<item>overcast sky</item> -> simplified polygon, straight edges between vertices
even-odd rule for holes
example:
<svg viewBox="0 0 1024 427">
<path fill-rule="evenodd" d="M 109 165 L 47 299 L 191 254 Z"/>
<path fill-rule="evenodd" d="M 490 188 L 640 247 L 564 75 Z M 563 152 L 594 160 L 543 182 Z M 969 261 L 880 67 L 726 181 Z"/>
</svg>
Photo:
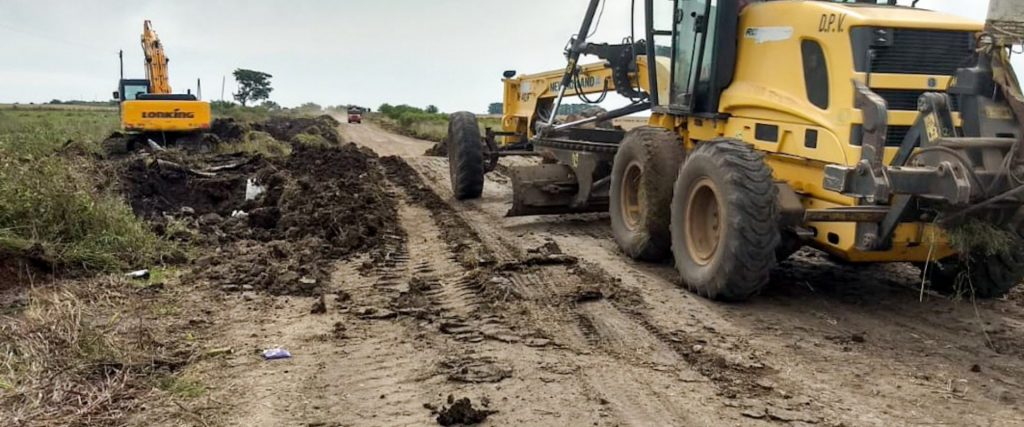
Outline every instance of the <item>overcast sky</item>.
<svg viewBox="0 0 1024 427">
<path fill-rule="evenodd" d="M 286 2 L 266 0 L 136 0 L 131 2 L 108 0 L 57 1 L 53 0 L 0 0 L 0 102 L 43 102 L 53 99 L 107 100 L 115 89 L 118 75 L 117 50 L 124 49 L 126 77 L 144 77 L 139 37 L 144 19 L 151 19 L 170 57 L 171 84 L 177 93 L 195 87 L 196 78 L 202 78 L 204 98 L 220 99 L 222 77 L 227 75 L 227 99 L 235 86 L 229 73 L 240 66 L 274 74 L 272 99 L 289 107 L 311 100 L 323 105 L 354 104 L 376 107 L 383 102 L 438 106 L 445 111 L 465 110 L 483 111 L 488 103 L 501 100 L 500 74 L 506 69 L 533 72 L 563 67 L 562 46 L 579 27 L 587 0 L 293 0 Z M 629 0 L 609 0 L 596 40 L 618 42 L 629 32 Z M 918 5 L 984 20 L 988 0 L 923 0 Z"/>
</svg>

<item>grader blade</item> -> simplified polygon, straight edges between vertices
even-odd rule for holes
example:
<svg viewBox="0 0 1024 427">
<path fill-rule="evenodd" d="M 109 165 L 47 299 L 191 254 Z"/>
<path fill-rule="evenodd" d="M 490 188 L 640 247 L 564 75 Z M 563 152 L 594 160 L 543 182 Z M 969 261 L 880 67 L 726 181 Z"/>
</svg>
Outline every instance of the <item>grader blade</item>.
<svg viewBox="0 0 1024 427">
<path fill-rule="evenodd" d="M 510 217 L 523 216 L 565 214 L 581 213 L 608 212 L 608 199 L 604 197 L 592 197 L 589 203 L 581 206 L 573 206 L 575 198 L 579 191 L 579 185 L 571 168 L 565 165 L 555 164 L 545 164 L 541 165 L 516 167 L 512 169 L 513 197 L 513 206 L 506 215 Z"/>
</svg>

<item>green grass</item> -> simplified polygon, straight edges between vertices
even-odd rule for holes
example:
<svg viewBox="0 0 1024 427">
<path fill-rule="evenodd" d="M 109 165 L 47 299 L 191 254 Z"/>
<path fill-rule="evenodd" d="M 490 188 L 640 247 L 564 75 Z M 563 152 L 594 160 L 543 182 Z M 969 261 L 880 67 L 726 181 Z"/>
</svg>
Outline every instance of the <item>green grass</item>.
<svg viewBox="0 0 1024 427">
<path fill-rule="evenodd" d="M 10 155 L 39 157 L 48 156 L 61 149 L 70 141 L 90 152 L 99 152 L 99 143 L 119 127 L 119 118 L 116 111 L 93 110 L 35 110 L 29 111 L 14 109 L 0 109 L 0 155 Z"/>
<path fill-rule="evenodd" d="M 442 142 L 447 138 L 448 126 L 448 116 L 444 114 L 423 114 L 391 115 L 379 114 L 367 114 L 367 118 L 392 132 L 419 139 L 436 142 Z M 497 118 L 479 117 L 481 136 L 488 127 L 494 130 L 501 130 L 501 120 Z"/>
<path fill-rule="evenodd" d="M 252 131 L 247 133 L 242 141 L 218 144 L 215 148 L 216 152 L 222 154 L 231 154 L 242 153 L 261 154 L 267 157 L 281 157 L 288 156 L 291 152 L 291 146 L 284 142 L 276 140 L 268 133 L 256 131 Z"/>
<path fill-rule="evenodd" d="M 137 219 L 120 194 L 104 185 L 110 174 L 96 163 L 92 155 L 100 152 L 100 142 L 118 128 L 117 112 L 103 111 L 34 111 L 0 110 L 0 248 L 18 253 L 34 245 L 42 248 L 47 258 L 63 271 L 112 271 L 138 267 L 149 267 L 172 249 L 170 245 L 156 237 L 142 221 Z"/>
<path fill-rule="evenodd" d="M 951 246 L 963 256 L 974 254 L 983 257 L 1000 256 L 1009 253 L 1015 246 L 1015 239 L 1013 234 L 988 222 L 974 219 L 970 219 L 964 223 L 949 227 L 946 230 Z"/>
</svg>

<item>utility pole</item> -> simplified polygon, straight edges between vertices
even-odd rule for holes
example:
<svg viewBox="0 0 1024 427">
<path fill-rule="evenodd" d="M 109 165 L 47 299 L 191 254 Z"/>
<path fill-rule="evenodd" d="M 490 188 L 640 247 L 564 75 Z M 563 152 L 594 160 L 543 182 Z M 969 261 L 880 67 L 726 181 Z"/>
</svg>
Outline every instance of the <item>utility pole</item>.
<svg viewBox="0 0 1024 427">
<path fill-rule="evenodd" d="M 224 101 L 224 97 L 226 80 L 226 76 L 222 76 L 222 87 L 220 100 L 223 102 Z"/>
</svg>

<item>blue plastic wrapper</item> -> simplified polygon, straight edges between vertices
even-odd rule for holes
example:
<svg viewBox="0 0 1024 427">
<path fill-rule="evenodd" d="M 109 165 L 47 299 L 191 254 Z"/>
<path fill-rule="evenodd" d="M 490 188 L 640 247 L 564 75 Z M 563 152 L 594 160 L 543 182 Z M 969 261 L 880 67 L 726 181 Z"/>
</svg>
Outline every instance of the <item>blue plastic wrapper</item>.
<svg viewBox="0 0 1024 427">
<path fill-rule="evenodd" d="M 285 349 L 281 348 L 272 348 L 264 351 L 262 355 L 265 360 L 270 360 L 287 359 L 292 357 L 289 351 Z"/>
</svg>

